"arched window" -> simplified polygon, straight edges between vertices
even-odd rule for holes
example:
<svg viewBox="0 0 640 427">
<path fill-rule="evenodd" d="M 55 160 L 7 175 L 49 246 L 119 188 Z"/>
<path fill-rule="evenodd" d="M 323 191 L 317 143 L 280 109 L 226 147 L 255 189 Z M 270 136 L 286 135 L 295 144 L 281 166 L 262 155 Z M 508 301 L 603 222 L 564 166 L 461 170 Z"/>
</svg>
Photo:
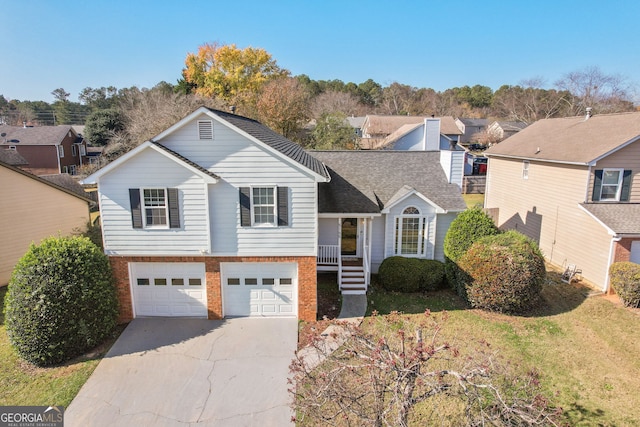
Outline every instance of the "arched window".
<svg viewBox="0 0 640 427">
<path fill-rule="evenodd" d="M 409 206 L 402 211 L 402 214 L 395 218 L 395 246 L 394 251 L 396 255 L 415 256 L 422 256 L 425 252 L 425 244 L 426 234 L 425 236 L 426 223 L 425 218 L 421 216 L 419 209 L 413 206 Z"/>
</svg>

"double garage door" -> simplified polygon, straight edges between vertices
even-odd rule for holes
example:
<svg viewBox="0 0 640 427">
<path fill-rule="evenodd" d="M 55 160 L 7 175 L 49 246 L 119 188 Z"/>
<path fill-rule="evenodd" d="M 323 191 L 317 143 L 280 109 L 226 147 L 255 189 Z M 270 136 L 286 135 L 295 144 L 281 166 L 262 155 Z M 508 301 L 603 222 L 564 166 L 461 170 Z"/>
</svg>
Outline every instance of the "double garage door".
<svg viewBox="0 0 640 427">
<path fill-rule="evenodd" d="M 220 263 L 220 271 L 223 311 L 224 316 L 278 316 L 282 317 L 297 316 L 297 263 Z M 135 317 L 161 316 L 166 317 L 207 317 L 207 297 L 205 267 L 204 263 L 130 263 L 131 281 Z"/>
</svg>

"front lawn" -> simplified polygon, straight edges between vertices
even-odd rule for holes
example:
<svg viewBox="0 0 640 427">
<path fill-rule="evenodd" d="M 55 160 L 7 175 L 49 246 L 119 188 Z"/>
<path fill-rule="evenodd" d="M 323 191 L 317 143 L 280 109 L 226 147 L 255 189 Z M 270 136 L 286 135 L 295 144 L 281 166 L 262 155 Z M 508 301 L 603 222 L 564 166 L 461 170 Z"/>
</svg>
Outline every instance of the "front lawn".
<svg viewBox="0 0 640 427">
<path fill-rule="evenodd" d="M 9 342 L 4 324 L 4 310 L 0 310 L 0 406 L 16 405 L 25 406 L 39 406 L 43 405 L 67 407 L 94 370 L 117 336 L 115 333 L 114 338 L 89 354 L 59 366 L 47 368 L 39 368 L 20 359 L 11 346 Z M 0 306 L 4 308 L 4 297 L 8 287 L 0 287 Z M 116 332 L 121 332 L 123 328 L 119 327 Z"/>
<path fill-rule="evenodd" d="M 579 286 L 562 283 L 557 273 L 549 271 L 549 279 L 543 290 L 543 303 L 526 316 L 510 316 L 466 308 L 461 300 L 451 291 L 411 294 L 388 293 L 376 286 L 371 289 L 368 298 L 368 316 L 374 310 L 383 315 L 395 310 L 418 316 L 428 308 L 439 317 L 444 310 L 448 313 L 440 336 L 442 342 L 447 342 L 464 352 L 472 350 L 479 342 L 486 341 L 496 351 L 524 373 L 536 368 L 541 374 L 541 386 L 553 406 L 563 407 L 565 420 L 568 425 L 597 425 L 601 426 L 638 425 L 637 398 L 640 394 L 640 311 L 623 307 L 615 298 L 601 296 L 587 297 L 589 290 Z M 373 329 L 374 322 L 371 317 L 366 317 L 362 326 Z"/>
</svg>

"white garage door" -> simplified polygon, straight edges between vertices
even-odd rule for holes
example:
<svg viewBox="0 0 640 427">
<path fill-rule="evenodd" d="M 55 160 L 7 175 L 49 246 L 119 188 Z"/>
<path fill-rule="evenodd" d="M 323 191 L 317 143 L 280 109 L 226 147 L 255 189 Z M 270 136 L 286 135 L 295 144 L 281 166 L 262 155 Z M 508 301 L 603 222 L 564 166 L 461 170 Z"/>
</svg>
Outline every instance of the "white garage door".
<svg viewBox="0 0 640 427">
<path fill-rule="evenodd" d="M 205 267 L 204 263 L 162 263 L 130 263 L 135 316 L 189 317 L 207 317 Z"/>
<path fill-rule="evenodd" d="M 223 290 L 224 316 L 277 316 L 284 317 L 297 316 L 297 263 L 221 263 L 221 278 Z"/>
</svg>

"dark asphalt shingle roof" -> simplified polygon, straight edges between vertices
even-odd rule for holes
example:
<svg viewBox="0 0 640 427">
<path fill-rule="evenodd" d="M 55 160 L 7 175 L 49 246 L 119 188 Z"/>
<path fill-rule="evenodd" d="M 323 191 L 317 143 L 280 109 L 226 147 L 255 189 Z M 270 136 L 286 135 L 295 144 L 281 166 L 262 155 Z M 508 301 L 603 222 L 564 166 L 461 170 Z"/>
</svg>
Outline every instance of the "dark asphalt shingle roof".
<svg viewBox="0 0 640 427">
<path fill-rule="evenodd" d="M 326 165 L 331 176 L 330 183 L 319 183 L 319 213 L 379 213 L 399 191 L 406 190 L 405 186 L 411 187 L 440 207 L 448 211 L 463 211 L 466 207 L 458 187 L 454 184 L 448 183 L 445 174 L 440 165 L 440 154 L 436 152 L 410 151 L 312 151 L 311 154 Z"/>
<path fill-rule="evenodd" d="M 28 165 L 27 160 L 15 150 L 6 149 L 4 148 L 0 148 L 0 161 L 10 165 L 17 166 L 21 166 Z"/>
<path fill-rule="evenodd" d="M 45 126 L 23 127 L 17 126 L 1 125 L 0 132 L 7 134 L 0 139 L 0 145 L 59 145 L 63 140 L 67 134 L 72 129 L 71 125 Z M 10 142 L 16 140 L 20 142 Z"/>
<path fill-rule="evenodd" d="M 640 234 L 640 203 L 585 203 L 580 205 L 609 228 L 617 234 Z"/>
<path fill-rule="evenodd" d="M 273 148 L 305 167 L 326 178 L 328 174 L 322 163 L 311 156 L 298 144 L 288 139 L 255 120 L 218 110 L 208 109 L 213 113 L 252 136 Z"/>
</svg>

